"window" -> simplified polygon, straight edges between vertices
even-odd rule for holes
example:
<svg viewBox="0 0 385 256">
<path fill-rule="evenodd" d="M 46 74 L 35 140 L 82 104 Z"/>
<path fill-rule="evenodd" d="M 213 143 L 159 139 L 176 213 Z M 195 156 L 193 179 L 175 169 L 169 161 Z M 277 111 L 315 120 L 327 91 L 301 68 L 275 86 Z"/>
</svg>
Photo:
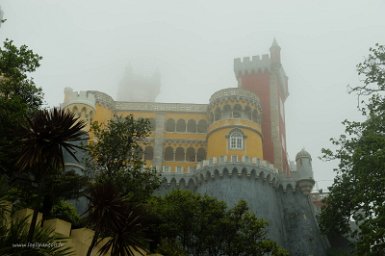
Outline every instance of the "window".
<svg viewBox="0 0 385 256">
<path fill-rule="evenodd" d="M 198 123 L 198 133 L 206 133 L 207 131 L 207 129 L 208 125 L 206 120 L 200 120 Z"/>
<path fill-rule="evenodd" d="M 190 146 L 187 150 L 186 155 L 186 160 L 188 161 L 195 162 L 195 149 L 191 147 Z"/>
<path fill-rule="evenodd" d="M 214 113 L 214 120 L 216 121 L 221 119 L 221 112 L 219 108 L 217 108 Z"/>
<path fill-rule="evenodd" d="M 234 107 L 232 115 L 233 118 L 241 118 L 241 114 L 242 108 L 239 104 L 236 104 Z"/>
<path fill-rule="evenodd" d="M 173 149 L 172 147 L 168 147 L 165 149 L 164 160 L 167 161 L 173 161 L 174 159 L 174 154 Z"/>
<path fill-rule="evenodd" d="M 185 132 L 186 130 L 186 124 L 185 120 L 181 119 L 180 118 L 177 122 L 176 127 L 176 131 L 179 132 Z"/>
<path fill-rule="evenodd" d="M 229 149 L 243 149 L 243 142 L 244 138 L 242 132 L 238 130 L 234 130 L 236 131 L 232 131 L 229 137 Z"/>
<path fill-rule="evenodd" d="M 191 119 L 189 121 L 188 119 L 187 127 L 187 131 L 190 132 L 194 133 L 196 132 L 196 128 L 197 124 L 196 126 L 196 121 Z"/>
<path fill-rule="evenodd" d="M 203 161 L 206 157 L 206 152 L 204 148 L 199 148 L 197 151 L 197 160 L 198 162 Z"/>
<path fill-rule="evenodd" d="M 179 173 L 183 173 L 183 167 L 181 166 L 176 166 L 176 172 Z"/>
<path fill-rule="evenodd" d="M 166 131 L 170 132 L 174 132 L 175 130 L 175 121 L 172 119 L 168 119 L 166 122 Z"/>
<path fill-rule="evenodd" d="M 155 124 L 155 119 L 154 118 L 150 118 L 149 121 L 150 131 L 155 131 L 156 123 Z"/>
<path fill-rule="evenodd" d="M 171 170 L 170 166 L 162 166 L 162 171 L 165 172 L 170 172 Z"/>
<path fill-rule="evenodd" d="M 176 150 L 175 155 L 175 160 L 178 161 L 185 161 L 185 152 L 184 148 L 180 147 L 179 146 Z"/>
<path fill-rule="evenodd" d="M 152 146 L 148 146 L 145 148 L 144 155 L 144 159 L 147 160 L 153 160 L 154 152 L 153 148 Z"/>
</svg>

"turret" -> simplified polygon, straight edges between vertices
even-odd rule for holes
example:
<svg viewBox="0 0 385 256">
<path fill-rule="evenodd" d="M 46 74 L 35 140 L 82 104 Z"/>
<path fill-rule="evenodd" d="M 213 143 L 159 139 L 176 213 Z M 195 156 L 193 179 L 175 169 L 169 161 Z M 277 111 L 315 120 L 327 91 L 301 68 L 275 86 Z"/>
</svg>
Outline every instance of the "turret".
<svg viewBox="0 0 385 256">
<path fill-rule="evenodd" d="M 271 60 L 272 64 L 281 64 L 281 58 L 280 53 L 281 49 L 277 42 L 275 38 L 274 39 L 272 45 L 270 48 L 270 52 Z"/>
<path fill-rule="evenodd" d="M 66 87 L 64 90 L 64 101 L 61 107 L 73 113 L 80 119 L 86 123 L 85 131 L 89 131 L 90 125 L 93 120 L 95 113 L 95 104 L 96 102 L 95 97 L 93 94 L 83 91 L 78 92 L 74 92 L 72 88 Z"/>
<path fill-rule="evenodd" d="M 314 178 L 313 180 L 312 160 L 311 155 L 304 149 L 302 149 L 296 156 L 297 181 L 297 187 L 305 194 L 310 194 L 315 183 Z"/>
<path fill-rule="evenodd" d="M 250 159 L 254 158 L 263 159 L 261 124 L 262 117 L 261 114 L 261 108 L 259 98 L 247 91 L 239 88 L 227 88 L 219 91 L 213 94 L 210 99 L 210 103 L 208 109 L 209 113 L 209 124 L 207 136 L 207 158 L 214 158 L 232 159 L 231 161 L 236 162 L 245 157 Z"/>
</svg>

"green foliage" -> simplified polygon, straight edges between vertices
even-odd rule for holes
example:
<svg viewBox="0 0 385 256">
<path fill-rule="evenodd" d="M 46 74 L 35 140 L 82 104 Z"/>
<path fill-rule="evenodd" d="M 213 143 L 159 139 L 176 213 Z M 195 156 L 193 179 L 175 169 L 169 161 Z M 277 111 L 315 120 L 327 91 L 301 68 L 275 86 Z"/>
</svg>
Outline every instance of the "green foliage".
<svg viewBox="0 0 385 256">
<path fill-rule="evenodd" d="M 16 164 L 21 169 L 14 173 L 13 181 L 15 186 L 19 189 L 21 198 L 31 206 L 34 210 L 30 231 L 30 240 L 34 231 L 37 215 L 37 211 L 41 210 L 45 216 L 48 216 L 55 202 L 62 199 L 68 199 L 77 194 L 86 180 L 79 175 L 73 172 L 64 172 L 64 166 L 63 151 L 68 151 L 71 155 L 75 155 L 73 151 L 81 147 L 72 144 L 76 141 L 81 140 L 84 134 L 82 130 L 84 123 L 78 120 L 73 113 L 54 108 L 53 110 L 38 110 L 31 118 L 27 118 L 28 123 L 21 128 L 22 133 L 17 134 L 22 148 Z"/>
<path fill-rule="evenodd" d="M 144 230 L 138 212 L 138 206 L 131 203 L 127 197 L 122 195 L 116 185 L 109 181 L 106 182 L 93 184 L 88 191 L 89 207 L 87 214 L 88 222 L 95 232 L 93 239 L 88 251 L 88 255 L 90 255 L 92 248 L 96 245 L 100 238 L 110 237 L 110 240 L 101 248 L 100 253 L 104 254 L 111 249 L 112 255 L 135 255 L 133 250 L 144 246 Z"/>
<path fill-rule="evenodd" d="M 64 200 L 59 201 L 53 205 L 50 215 L 50 217 L 60 218 L 60 219 L 71 222 L 71 223 L 77 225 L 80 221 L 80 217 L 76 209 L 73 204 L 69 202 Z"/>
<path fill-rule="evenodd" d="M 83 138 L 84 133 L 82 130 L 84 123 L 79 121 L 72 113 L 62 110 L 54 108 L 53 110 L 38 110 L 31 118 L 27 118 L 28 121 L 26 125 L 22 127 L 22 133 L 18 134 L 22 148 L 16 164 L 21 169 L 14 174 L 14 184 L 20 189 L 20 196 L 26 202 L 32 204 L 33 207 L 43 211 L 46 217 L 50 212 L 54 203 L 62 199 L 77 198 L 80 190 L 88 180 L 72 171 L 64 172 L 64 165 L 63 152 L 66 151 L 73 155 L 76 149 L 80 148 L 72 143 Z"/>
<path fill-rule="evenodd" d="M 33 236 L 32 241 L 28 241 L 28 224 L 25 218 L 23 219 L 12 222 L 11 225 L 4 225 L 0 226 L 0 255 L 18 255 L 22 256 L 26 255 L 37 256 L 47 256 L 45 255 L 63 256 L 74 255 L 72 251 L 67 247 L 65 247 L 66 239 L 57 235 L 50 229 L 38 227 L 36 229 Z"/>
<path fill-rule="evenodd" d="M 84 125 L 71 114 L 58 109 L 48 110 L 40 110 L 43 98 L 42 90 L 36 86 L 33 80 L 28 74 L 35 71 L 39 64 L 41 57 L 24 45 L 16 47 L 11 40 L 6 40 L 0 52 L 0 175 L 6 177 L 16 200 L 22 205 L 32 207 L 35 211 L 33 216 L 32 223 L 36 222 L 37 211 L 42 210 L 47 217 L 53 205 L 57 200 L 69 198 L 79 193 L 79 188 L 84 182 L 80 176 L 73 173 L 64 173 L 63 150 L 72 154 L 76 147 L 72 143 L 83 135 L 82 129 Z M 33 224 L 30 231 L 29 239 L 31 241 L 35 225 Z"/>
<path fill-rule="evenodd" d="M 150 125 L 149 121 L 145 119 L 135 120 L 132 115 L 125 117 L 116 117 L 104 125 L 97 123 L 92 124 L 92 134 L 97 142 L 89 146 L 89 151 L 91 156 L 90 167 L 95 170 L 97 174 L 97 178 L 100 182 L 109 181 L 113 182 L 121 191 L 122 195 L 129 195 L 132 201 L 141 202 L 145 201 L 161 183 L 160 177 L 156 174 L 155 170 L 144 168 L 144 163 L 142 157 L 143 153 L 141 147 L 145 142 L 145 138 L 149 135 Z"/>
<path fill-rule="evenodd" d="M 357 66 L 359 74 L 364 76 L 364 85 L 352 89 L 363 99 L 360 103 L 360 109 L 366 120 L 362 122 L 344 120 L 345 132 L 340 138 L 330 140 L 339 148 L 334 152 L 328 149 L 323 149 L 324 159 L 339 159 L 339 166 L 334 183 L 330 189 L 330 194 L 326 201 L 326 205 L 321 214 L 321 228 L 328 234 L 351 234 L 356 241 L 355 250 L 357 255 L 381 255 L 385 253 L 385 192 L 383 188 L 385 184 L 385 65 L 385 47 L 377 44 L 375 48 L 371 48 L 369 57 L 362 63 Z M 351 219 L 357 224 L 357 229 L 351 230 Z"/>
<path fill-rule="evenodd" d="M 38 108 L 42 102 L 42 96 L 41 89 L 37 88 L 34 83 L 32 78 L 29 78 L 27 74 L 35 71 L 38 66 L 39 68 L 39 62 L 42 58 L 31 50 L 25 45 L 23 45 L 19 48 L 14 45 L 13 42 L 7 39 L 4 43 L 3 48 L 0 48 L 0 65 L 1 85 L 1 92 L 3 100 L 8 99 L 19 100 L 21 104 L 26 104 L 28 108 Z"/>
<path fill-rule="evenodd" d="M 21 137 L 22 150 L 17 163 L 21 170 L 30 169 L 40 169 L 39 171 L 43 176 L 45 171 L 49 171 L 53 169 L 63 169 L 64 165 L 63 152 L 67 152 L 76 159 L 74 152 L 81 147 L 74 144 L 74 142 L 81 140 L 85 133 L 82 129 L 86 126 L 84 123 L 76 118 L 74 114 L 62 109 L 54 108 L 51 110 L 41 110 L 36 112 L 31 118 L 27 118 L 28 124 L 22 127 L 20 139 Z"/>
<path fill-rule="evenodd" d="M 15 130 L 17 131 L 22 124 L 25 124 L 25 116 L 31 115 L 35 111 L 41 106 L 43 94 L 41 88 L 37 88 L 32 78 L 28 78 L 28 73 L 33 72 L 39 65 L 41 57 L 29 50 L 27 46 L 23 45 L 19 48 L 14 45 L 12 41 L 6 40 L 3 47 L 0 50 L 0 140 L 0 173 L 10 175 L 16 168 L 14 164 L 17 156 L 21 150 L 18 139 L 14 134 Z"/>
<path fill-rule="evenodd" d="M 175 246 L 175 250 L 181 253 L 176 255 L 250 255 L 264 255 L 267 253 L 273 253 L 270 255 L 288 255 L 286 251 L 278 246 L 275 242 L 271 241 L 266 238 L 266 222 L 257 218 L 254 214 L 250 212 L 245 201 L 241 201 L 233 208 L 227 209 L 224 202 L 208 196 L 201 196 L 188 191 L 181 191 L 177 190 L 172 192 L 164 197 L 153 198 L 149 203 L 152 210 L 158 217 L 160 221 L 156 227 L 160 232 L 161 241 L 157 252 L 167 255 L 172 251 L 172 247 Z"/>
<path fill-rule="evenodd" d="M 144 248 L 146 241 L 146 228 L 144 223 L 146 216 L 142 206 L 145 201 L 161 183 L 160 177 L 156 174 L 155 170 L 145 168 L 141 148 L 149 134 L 149 121 L 144 119 L 135 120 L 132 115 L 125 117 L 116 117 L 105 124 L 93 123 L 91 130 L 91 136 L 95 142 L 89 145 L 90 159 L 87 167 L 95 172 L 95 183 L 91 186 L 88 194 L 89 204 L 88 217 L 90 225 L 95 229 L 95 236 L 89 250 L 89 254 L 99 238 L 112 237 L 102 248 L 101 253 L 107 252 L 110 248 L 114 255 L 133 255 L 136 248 Z"/>
</svg>

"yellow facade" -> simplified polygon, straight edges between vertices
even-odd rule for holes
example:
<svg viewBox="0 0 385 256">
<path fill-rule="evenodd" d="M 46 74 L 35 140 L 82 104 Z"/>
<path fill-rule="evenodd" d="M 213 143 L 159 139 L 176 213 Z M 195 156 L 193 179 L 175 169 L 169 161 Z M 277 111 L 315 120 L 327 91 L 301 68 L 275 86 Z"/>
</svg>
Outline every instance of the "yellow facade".
<svg viewBox="0 0 385 256">
<path fill-rule="evenodd" d="M 189 173 L 193 171 L 199 162 L 216 158 L 220 158 L 235 161 L 240 161 L 245 158 L 254 158 L 263 159 L 261 123 L 261 114 L 259 100 L 253 93 L 237 88 L 228 88 L 217 92 L 212 95 L 209 104 L 158 103 L 150 102 L 121 102 L 115 101 L 107 94 L 95 91 L 90 91 L 77 93 L 67 88 L 63 106 L 71 111 L 78 108 L 82 105 L 90 104 L 89 109 L 92 117 L 83 120 L 89 123 L 93 120 L 103 124 L 115 116 L 123 116 L 132 115 L 136 118 L 144 118 L 149 119 L 152 126 L 151 133 L 143 146 L 144 157 L 145 163 L 149 166 L 154 166 L 163 172 L 178 173 Z M 231 139 L 232 131 L 238 131 L 238 138 Z M 234 146 L 230 143 L 232 139 Z"/>
<path fill-rule="evenodd" d="M 225 119 L 216 122 L 209 127 L 207 138 L 207 157 L 210 158 L 216 157 L 219 158 L 225 156 L 230 160 L 233 156 L 237 156 L 237 159 L 241 159 L 244 156 L 250 159 L 254 157 L 259 159 L 263 159 L 262 138 L 261 130 L 261 126 L 248 120 L 234 119 Z M 243 147 L 240 149 L 233 149 L 229 146 L 230 142 L 230 133 L 235 129 L 240 130 L 243 134 L 245 139 L 244 140 Z"/>
</svg>

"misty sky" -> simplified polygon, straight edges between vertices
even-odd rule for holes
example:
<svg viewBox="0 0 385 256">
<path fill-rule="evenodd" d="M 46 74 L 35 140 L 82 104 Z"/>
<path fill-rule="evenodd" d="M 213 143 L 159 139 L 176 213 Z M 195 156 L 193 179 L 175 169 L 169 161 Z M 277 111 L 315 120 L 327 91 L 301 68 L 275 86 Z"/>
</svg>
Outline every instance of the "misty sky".
<svg viewBox="0 0 385 256">
<path fill-rule="evenodd" d="M 64 87 L 69 86 L 76 90 L 99 90 L 107 93 L 116 99 L 117 89 L 127 66 L 131 66 L 137 73 L 150 76 L 154 72 L 160 72 L 162 86 L 157 102 L 208 103 L 211 94 L 220 89 L 237 86 L 233 70 L 233 58 L 268 53 L 274 36 L 281 47 L 282 64 L 289 78 L 289 97 L 286 102 L 287 145 L 290 159 L 294 159 L 296 153 L 304 147 L 313 157 L 313 168 L 318 187 L 324 189 L 332 183 L 334 163 L 324 163 L 317 158 L 321 155 L 321 148 L 330 146 L 329 138 L 337 136 L 343 132 L 342 120 L 361 118 L 356 109 L 357 97 L 348 93 L 347 85 L 355 86 L 360 84 L 355 67 L 368 53 L 368 49 L 376 43 L 385 43 L 385 0 L 356 1 L 352 0 L 322 1 L 297 0 L 285 1 L 212 1 L 141 1 L 119 0 L 110 1 L 88 0 L 1 0 L 0 4 L 7 22 L 0 27 L 0 41 L 10 37 L 17 45 L 25 44 L 43 57 L 40 68 L 33 75 L 36 83 L 43 88 L 47 106 L 57 106 L 62 102 Z"/>
</svg>

